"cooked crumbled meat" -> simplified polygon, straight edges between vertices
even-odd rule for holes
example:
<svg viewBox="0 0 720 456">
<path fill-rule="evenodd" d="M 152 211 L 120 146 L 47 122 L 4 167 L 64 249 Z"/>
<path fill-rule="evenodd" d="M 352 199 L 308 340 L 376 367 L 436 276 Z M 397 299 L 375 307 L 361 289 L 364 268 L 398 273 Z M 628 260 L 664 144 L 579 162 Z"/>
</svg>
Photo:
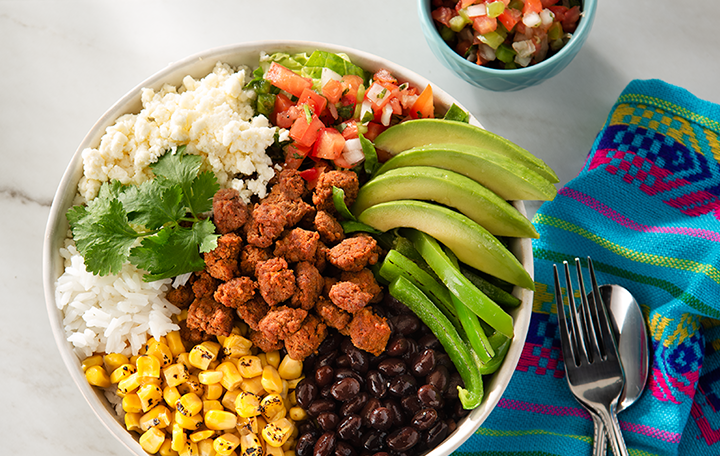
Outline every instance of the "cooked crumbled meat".
<svg viewBox="0 0 720 456">
<path fill-rule="evenodd" d="M 308 315 L 299 330 L 285 338 L 284 344 L 290 358 L 297 360 L 302 360 L 317 351 L 320 344 L 327 335 L 327 326 L 319 319 L 313 315 Z"/>
<path fill-rule="evenodd" d="M 262 332 L 253 330 L 251 329 L 248 333 L 248 339 L 257 347 L 264 352 L 270 352 L 274 351 L 279 350 L 283 347 L 283 342 L 277 339 L 271 340 L 266 337 Z"/>
<path fill-rule="evenodd" d="M 302 200 L 289 198 L 285 195 L 281 195 L 273 199 L 269 197 L 268 203 L 272 204 L 280 208 L 283 212 L 286 218 L 286 227 L 294 226 L 300 223 L 307 217 L 314 218 L 315 212 L 315 208 L 311 205 Z"/>
<path fill-rule="evenodd" d="M 373 297 L 369 303 L 376 303 L 381 301 L 383 296 L 381 287 L 377 282 L 373 273 L 369 269 L 365 268 L 356 272 L 345 271 L 341 273 L 340 280 L 345 281 L 352 282 L 356 284 L 364 291 L 371 294 Z"/>
<path fill-rule="evenodd" d="M 315 257 L 319 239 L 319 233 L 312 231 L 308 231 L 301 228 L 294 228 L 283 237 L 276 242 L 276 246 L 274 252 L 275 256 L 283 257 L 289 262 L 312 261 Z"/>
<path fill-rule="evenodd" d="M 234 233 L 222 234 L 218 239 L 218 244 L 215 249 L 205 254 L 204 257 L 206 264 L 206 269 L 211 276 L 223 281 L 228 281 L 234 277 L 239 273 L 238 259 L 243 243 L 241 237 Z"/>
<path fill-rule="evenodd" d="M 212 340 L 213 336 L 210 335 L 203 331 L 199 329 L 192 328 L 188 328 L 186 320 L 181 320 L 178 324 L 180 328 L 179 332 L 180 332 L 181 339 L 186 350 L 190 350 L 193 346 L 208 340 Z"/>
<path fill-rule="evenodd" d="M 270 248 L 262 248 L 247 244 L 243 248 L 240 254 L 240 262 L 239 266 L 240 272 L 244 275 L 254 277 L 257 264 L 260 262 L 268 260 L 273 257 Z"/>
<path fill-rule="evenodd" d="M 377 242 L 370 236 L 365 234 L 361 234 L 356 236 L 345 239 L 327 252 L 327 258 L 330 263 L 344 271 L 359 271 L 368 265 L 372 265 L 378 262 L 381 249 L 377 246 Z"/>
<path fill-rule="evenodd" d="M 297 264 L 295 268 L 296 282 L 296 291 L 291 300 L 292 307 L 300 307 L 306 310 L 312 309 L 323 290 L 324 280 L 321 274 L 313 264 L 304 261 Z"/>
<path fill-rule="evenodd" d="M 315 228 L 318 232 L 322 241 L 328 244 L 334 244 L 343 240 L 344 238 L 344 232 L 342 227 L 340 224 L 332 215 L 325 211 L 318 211 L 315 216 L 314 223 Z"/>
<path fill-rule="evenodd" d="M 218 289 L 215 291 L 214 296 L 215 300 L 228 307 L 237 308 L 254 297 L 257 286 L 257 283 L 248 277 L 243 276 L 239 277 L 236 277 L 219 285 Z"/>
<path fill-rule="evenodd" d="M 346 330 L 348 323 L 352 320 L 352 315 L 338 307 L 325 297 L 322 296 L 318 298 L 315 304 L 316 313 L 319 315 L 328 326 L 336 329 L 342 333 Z"/>
<path fill-rule="evenodd" d="M 257 328 L 270 340 L 283 340 L 289 335 L 297 331 L 301 326 L 308 314 L 305 310 L 299 308 L 297 309 L 286 306 L 279 306 L 270 310 L 260 321 Z"/>
<path fill-rule="evenodd" d="M 325 277 L 324 280 L 324 285 L 323 294 L 328 295 L 331 289 L 335 284 L 339 282 L 339 279 L 335 277 Z"/>
<path fill-rule="evenodd" d="M 247 242 L 258 247 L 265 248 L 270 247 L 275 240 L 282 232 L 287 224 L 286 212 L 280 206 L 263 202 L 256 205 L 252 212 L 252 218 L 245 224 L 246 238 Z"/>
<path fill-rule="evenodd" d="M 166 299 L 172 304 L 181 309 L 185 309 L 189 307 L 189 306 L 195 298 L 195 295 L 193 291 L 192 286 L 187 284 L 176 287 L 178 288 L 173 288 L 166 293 Z"/>
<path fill-rule="evenodd" d="M 354 313 L 365 307 L 373 297 L 373 295 L 361 289 L 356 283 L 344 281 L 338 281 L 330 290 L 328 295 L 332 302 L 340 308 L 350 313 Z"/>
<path fill-rule="evenodd" d="M 389 339 L 391 331 L 386 319 L 375 314 L 367 306 L 356 313 L 348 326 L 348 332 L 354 345 L 359 348 L 368 352 L 376 356 L 380 355 L 385 348 Z"/>
<path fill-rule="evenodd" d="M 219 232 L 223 234 L 238 230 L 244 225 L 249 216 L 249 211 L 244 201 L 240 198 L 240 194 L 238 190 L 231 188 L 219 190 L 213 197 L 213 221 Z"/>
<path fill-rule="evenodd" d="M 273 180 L 276 181 L 272 186 L 269 199 L 281 194 L 291 200 L 295 200 L 304 198 L 308 192 L 306 181 L 301 176 L 298 170 L 291 168 L 285 168 L 278 173 Z"/>
<path fill-rule="evenodd" d="M 202 297 L 194 300 L 189 309 L 187 317 L 187 326 L 191 329 L 199 329 L 209 334 L 217 336 L 221 335 L 226 336 L 230 335 L 234 321 L 234 310 L 227 307 L 217 302 L 211 297 Z"/>
<path fill-rule="evenodd" d="M 259 331 L 259 321 L 269 312 L 270 308 L 266 302 L 259 296 L 257 296 L 239 305 L 236 310 L 237 314 L 252 330 Z"/>
<path fill-rule="evenodd" d="M 319 211 L 321 210 L 333 214 L 337 213 L 334 204 L 332 194 L 332 187 L 334 186 L 343 189 L 345 196 L 345 204 L 350 207 L 357 197 L 359 186 L 358 176 L 355 172 L 348 170 L 332 170 L 323 173 L 319 176 L 312 198 L 313 203 Z"/>
<path fill-rule="evenodd" d="M 205 269 L 194 273 L 192 287 L 193 292 L 196 298 L 200 298 L 213 295 L 217 288 L 220 282 L 219 280 L 211 276 Z"/>
<path fill-rule="evenodd" d="M 293 271 L 289 269 L 286 260 L 280 257 L 276 257 L 266 261 L 258 263 L 256 269 L 259 290 L 264 300 L 270 305 L 275 305 L 291 298 L 296 289 L 295 278 Z"/>
<path fill-rule="evenodd" d="M 314 263 L 315 267 L 322 273 L 324 272 L 327 264 L 327 253 L 330 249 L 321 241 L 317 244 L 316 253 Z"/>
</svg>

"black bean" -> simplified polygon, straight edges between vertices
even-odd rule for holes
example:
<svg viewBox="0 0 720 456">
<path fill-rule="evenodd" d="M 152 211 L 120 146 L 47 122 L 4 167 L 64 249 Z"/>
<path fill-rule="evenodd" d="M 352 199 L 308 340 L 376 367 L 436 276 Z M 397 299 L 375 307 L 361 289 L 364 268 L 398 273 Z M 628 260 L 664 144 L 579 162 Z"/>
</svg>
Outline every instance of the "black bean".
<svg viewBox="0 0 720 456">
<path fill-rule="evenodd" d="M 337 438 L 335 432 L 326 432 L 319 437 L 314 447 L 313 456 L 330 456 L 334 454 L 337 442 Z"/>
<path fill-rule="evenodd" d="M 450 370 L 456 370 L 456 369 L 452 361 L 447 353 L 436 353 L 436 365 L 439 366 L 443 366 Z"/>
<path fill-rule="evenodd" d="M 405 353 L 401 357 L 404 361 L 409 362 L 413 360 L 415 356 L 419 351 L 419 347 L 417 342 L 413 339 L 408 339 L 408 347 Z"/>
<path fill-rule="evenodd" d="M 341 342 L 344 338 L 338 332 L 333 332 L 328 334 L 318 347 L 318 352 L 320 355 L 324 355 L 336 350 L 339 346 Z"/>
<path fill-rule="evenodd" d="M 453 409 L 452 416 L 454 419 L 459 420 L 464 417 L 468 415 L 470 412 L 470 410 L 465 409 L 459 401 L 458 401 L 454 404 Z"/>
<path fill-rule="evenodd" d="M 303 434 L 298 438 L 295 449 L 297 456 L 311 456 L 314 451 L 314 447 L 317 441 L 318 437 L 315 435 L 308 433 Z"/>
<path fill-rule="evenodd" d="M 420 439 L 420 435 L 418 431 L 410 426 L 407 426 L 394 431 L 389 435 L 387 436 L 386 443 L 389 448 L 399 452 L 406 451 L 416 445 Z"/>
<path fill-rule="evenodd" d="M 373 410 L 381 406 L 380 401 L 376 398 L 370 398 L 365 405 L 362 410 L 360 414 L 362 421 L 365 426 L 370 426 L 370 416 Z"/>
<path fill-rule="evenodd" d="M 332 397 L 339 401 L 344 402 L 356 396 L 360 391 L 360 382 L 356 378 L 350 377 L 345 377 L 332 384 L 331 391 Z"/>
<path fill-rule="evenodd" d="M 435 354 L 435 350 L 428 348 L 419 353 L 411 364 L 410 369 L 412 374 L 417 377 L 425 377 L 435 368 L 436 364 Z"/>
<path fill-rule="evenodd" d="M 332 412 L 325 412 L 318 415 L 316 419 L 318 424 L 323 431 L 330 431 L 334 430 L 337 426 L 339 422 L 339 418 L 337 414 Z"/>
<path fill-rule="evenodd" d="M 333 364 L 338 355 L 337 349 L 317 357 L 314 363 L 314 369 L 316 370 L 323 366 L 329 366 Z"/>
<path fill-rule="evenodd" d="M 441 345 L 438 339 L 434 334 L 430 333 L 423 336 L 418 340 L 419 345 L 424 348 L 430 348 L 436 350 L 441 349 Z"/>
<path fill-rule="evenodd" d="M 344 441 L 338 441 L 336 445 L 335 452 L 335 456 L 352 456 L 356 455 L 354 448 L 348 443 Z"/>
<path fill-rule="evenodd" d="M 407 367 L 403 360 L 399 358 L 388 358 L 379 363 L 377 367 L 380 372 L 389 377 L 395 377 L 403 374 L 407 372 Z"/>
<path fill-rule="evenodd" d="M 350 363 L 350 367 L 358 373 L 363 374 L 367 372 L 370 365 L 370 359 L 368 354 L 362 350 L 356 348 L 348 350 L 347 355 L 349 359 Z"/>
<path fill-rule="evenodd" d="M 366 378 L 366 387 L 369 393 L 375 397 L 382 398 L 386 396 L 387 392 L 387 380 L 380 371 L 372 370 L 367 373 Z"/>
<path fill-rule="evenodd" d="M 352 398 L 341 405 L 340 410 L 340 416 L 344 417 L 348 416 L 352 414 L 359 414 L 368 400 L 370 396 L 365 392 L 360 392 L 356 397 Z"/>
<path fill-rule="evenodd" d="M 332 399 L 331 393 L 332 389 L 332 384 L 330 384 L 323 386 L 320 390 L 320 397 L 324 398 L 325 399 Z"/>
<path fill-rule="evenodd" d="M 334 377 L 334 372 L 333 368 L 329 365 L 322 365 L 316 369 L 315 374 L 315 383 L 320 387 L 326 386 L 332 382 Z"/>
<path fill-rule="evenodd" d="M 396 314 L 406 314 L 412 312 L 407 306 L 392 296 L 388 293 L 385 293 L 383 300 L 383 305 L 389 310 Z"/>
<path fill-rule="evenodd" d="M 450 376 L 447 389 L 444 395 L 445 399 L 458 399 L 458 391 L 457 386 L 463 386 L 464 384 L 460 376 L 457 372 L 453 372 Z"/>
<path fill-rule="evenodd" d="M 428 375 L 425 380 L 427 384 L 433 385 L 436 388 L 443 393 L 447 391 L 450 375 L 447 368 L 445 366 L 439 365 L 432 371 Z"/>
<path fill-rule="evenodd" d="M 443 421 L 439 421 L 431 428 L 430 428 L 424 438 L 425 444 L 429 447 L 435 447 L 441 443 L 449 434 L 449 428 L 447 424 Z"/>
<path fill-rule="evenodd" d="M 362 434 L 362 442 L 363 448 L 367 450 L 372 452 L 376 452 L 382 450 L 385 446 L 385 442 L 386 434 L 380 431 L 376 430 L 370 430 Z"/>
<path fill-rule="evenodd" d="M 429 429 L 435 425 L 437 421 L 438 417 L 437 411 L 433 408 L 424 408 L 415 413 L 411 420 L 411 425 L 420 431 L 424 431 Z"/>
<path fill-rule="evenodd" d="M 389 453 L 388 453 L 384 451 L 379 451 L 381 452 L 377 452 L 373 454 L 371 455 L 373 456 L 390 456 Z"/>
<path fill-rule="evenodd" d="M 382 406 L 392 410 L 393 414 L 393 426 L 399 427 L 403 425 L 405 420 L 406 414 L 403 408 L 397 400 L 393 399 L 386 399 L 382 402 Z"/>
<path fill-rule="evenodd" d="M 371 427 L 380 430 L 388 430 L 392 425 L 394 420 L 393 411 L 388 408 L 383 406 L 379 406 L 370 413 L 368 422 Z"/>
<path fill-rule="evenodd" d="M 399 336 L 394 336 L 388 343 L 386 347 L 386 352 L 389 356 L 394 357 L 402 356 L 408 349 L 409 345 L 408 341 L 405 337 Z"/>
<path fill-rule="evenodd" d="M 320 436 L 320 432 L 310 420 L 305 420 L 298 424 L 298 435 L 310 434 L 314 435 L 316 439 Z"/>
<path fill-rule="evenodd" d="M 340 355 L 335 359 L 334 366 L 340 368 L 346 368 L 350 367 L 350 359 L 347 354 L 343 354 L 341 355 Z"/>
<path fill-rule="evenodd" d="M 311 380 L 306 377 L 305 379 L 301 380 L 298 384 L 296 388 L 296 398 L 298 405 L 305 409 L 318 397 L 319 390 L 316 384 Z"/>
<path fill-rule="evenodd" d="M 340 437 L 344 440 L 352 441 L 357 439 L 359 436 L 359 432 L 362 425 L 362 421 L 359 415 L 352 414 L 346 417 L 338 424 L 337 428 L 337 432 Z"/>
<path fill-rule="evenodd" d="M 358 373 L 348 367 L 343 367 L 335 370 L 334 381 L 338 381 L 350 377 L 354 378 L 362 385 L 364 381 L 363 377 Z"/>
<path fill-rule="evenodd" d="M 416 394 L 410 395 L 402 398 L 401 401 L 402 408 L 408 411 L 410 416 L 414 415 L 418 411 L 423 408 L 423 404 L 419 399 Z"/>
<path fill-rule="evenodd" d="M 388 387 L 389 393 L 395 396 L 400 397 L 404 397 L 413 394 L 417 391 L 417 383 L 416 378 L 409 374 L 402 374 L 390 380 Z"/>
<path fill-rule="evenodd" d="M 418 317 L 412 313 L 404 314 L 391 318 L 396 333 L 397 333 L 403 336 L 407 336 L 412 334 L 418 330 L 420 326 L 420 321 Z"/>
<path fill-rule="evenodd" d="M 344 337 L 340 344 L 340 349 L 343 353 L 347 354 L 349 351 L 357 349 L 352 342 L 351 338 Z"/>
<path fill-rule="evenodd" d="M 326 399 L 317 399 L 309 405 L 307 409 L 307 413 L 313 417 L 318 417 L 321 413 L 330 412 L 334 412 L 336 406 L 335 401 Z"/>
<path fill-rule="evenodd" d="M 435 408 L 439 408 L 443 406 L 444 402 L 443 395 L 438 389 L 431 385 L 426 384 L 420 387 L 417 392 L 417 395 L 420 400 L 425 406 Z"/>
</svg>

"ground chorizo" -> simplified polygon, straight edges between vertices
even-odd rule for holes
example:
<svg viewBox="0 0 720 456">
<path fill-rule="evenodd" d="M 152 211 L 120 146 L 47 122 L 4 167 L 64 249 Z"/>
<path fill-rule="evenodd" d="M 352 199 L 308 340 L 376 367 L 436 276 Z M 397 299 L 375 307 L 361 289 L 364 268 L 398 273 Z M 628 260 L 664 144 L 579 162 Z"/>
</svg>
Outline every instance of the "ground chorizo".
<svg viewBox="0 0 720 456">
<path fill-rule="evenodd" d="M 276 305 L 292 297 L 296 290 L 295 277 L 294 273 L 288 266 L 286 260 L 280 257 L 277 257 L 257 264 L 256 273 L 258 284 L 258 288 L 264 300 L 271 306 Z"/>
</svg>

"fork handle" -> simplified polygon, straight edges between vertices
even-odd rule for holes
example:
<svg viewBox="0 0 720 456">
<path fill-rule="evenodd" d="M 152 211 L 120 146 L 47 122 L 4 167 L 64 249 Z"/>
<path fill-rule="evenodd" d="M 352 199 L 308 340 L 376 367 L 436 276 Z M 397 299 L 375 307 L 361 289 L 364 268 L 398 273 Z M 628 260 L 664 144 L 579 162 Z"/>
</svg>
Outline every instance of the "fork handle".
<svg viewBox="0 0 720 456">
<path fill-rule="evenodd" d="M 623 437 L 620 428 L 617 418 L 617 415 L 609 409 L 604 409 L 598 410 L 598 416 L 606 429 L 606 433 L 613 453 L 616 456 L 628 456 L 627 448 Z"/>
<path fill-rule="evenodd" d="M 595 414 L 591 413 L 592 418 L 594 426 L 593 447 L 593 456 L 607 456 L 607 450 L 606 429 L 601 419 Z"/>
</svg>

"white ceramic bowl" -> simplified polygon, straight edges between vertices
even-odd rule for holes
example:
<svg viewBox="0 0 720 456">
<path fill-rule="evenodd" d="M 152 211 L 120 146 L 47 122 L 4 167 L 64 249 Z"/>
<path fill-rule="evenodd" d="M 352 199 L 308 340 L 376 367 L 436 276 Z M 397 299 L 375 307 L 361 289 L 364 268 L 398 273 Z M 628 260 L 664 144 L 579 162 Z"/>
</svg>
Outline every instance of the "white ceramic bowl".
<svg viewBox="0 0 720 456">
<path fill-rule="evenodd" d="M 429 81 L 415 73 L 391 62 L 362 51 L 321 43 L 297 41 L 260 41 L 215 48 L 189 57 L 168 66 L 139 84 L 113 105 L 95 124 L 80 144 L 67 168 L 54 198 L 44 238 L 43 279 L 47 309 L 55 340 L 70 374 L 88 403 L 91 409 L 114 436 L 125 445 L 132 454 L 146 455 L 134 435 L 128 432 L 100 390 L 89 385 L 81 368 L 81 362 L 66 339 L 62 323 L 62 313 L 56 306 L 54 289 L 56 280 L 63 273 L 63 260 L 58 253 L 69 228 L 64 214 L 71 207 L 82 172 L 82 150 L 89 147 L 97 147 L 106 128 L 111 125 L 123 114 L 137 112 L 141 109 L 140 94 L 142 88 L 149 87 L 157 90 L 164 84 L 180 85 L 183 77 L 189 75 L 199 79 L 211 71 L 216 62 L 220 61 L 235 65 L 256 66 L 261 51 L 272 52 L 282 51 L 292 53 L 321 49 L 329 51 L 346 53 L 354 63 L 371 71 L 383 68 L 390 70 L 399 80 L 407 81 L 418 87 L 425 87 Z M 516 288 L 515 294 L 522 299 L 522 304 L 511 313 L 515 321 L 515 335 L 503 365 L 495 374 L 486 380 L 484 400 L 480 406 L 472 411 L 459 425 L 455 432 L 429 454 L 434 456 L 447 455 L 457 448 L 480 426 L 496 405 L 511 378 L 520 357 L 529 324 L 532 305 L 532 291 Z M 532 276 L 533 268 L 531 243 L 529 238 L 512 242 L 511 249 Z M 436 106 L 448 107 L 453 103 L 463 106 L 438 87 L 433 86 Z M 523 203 L 519 202 L 515 206 L 525 214 Z M 472 118 L 472 123 L 479 125 L 476 119 Z"/>
</svg>

